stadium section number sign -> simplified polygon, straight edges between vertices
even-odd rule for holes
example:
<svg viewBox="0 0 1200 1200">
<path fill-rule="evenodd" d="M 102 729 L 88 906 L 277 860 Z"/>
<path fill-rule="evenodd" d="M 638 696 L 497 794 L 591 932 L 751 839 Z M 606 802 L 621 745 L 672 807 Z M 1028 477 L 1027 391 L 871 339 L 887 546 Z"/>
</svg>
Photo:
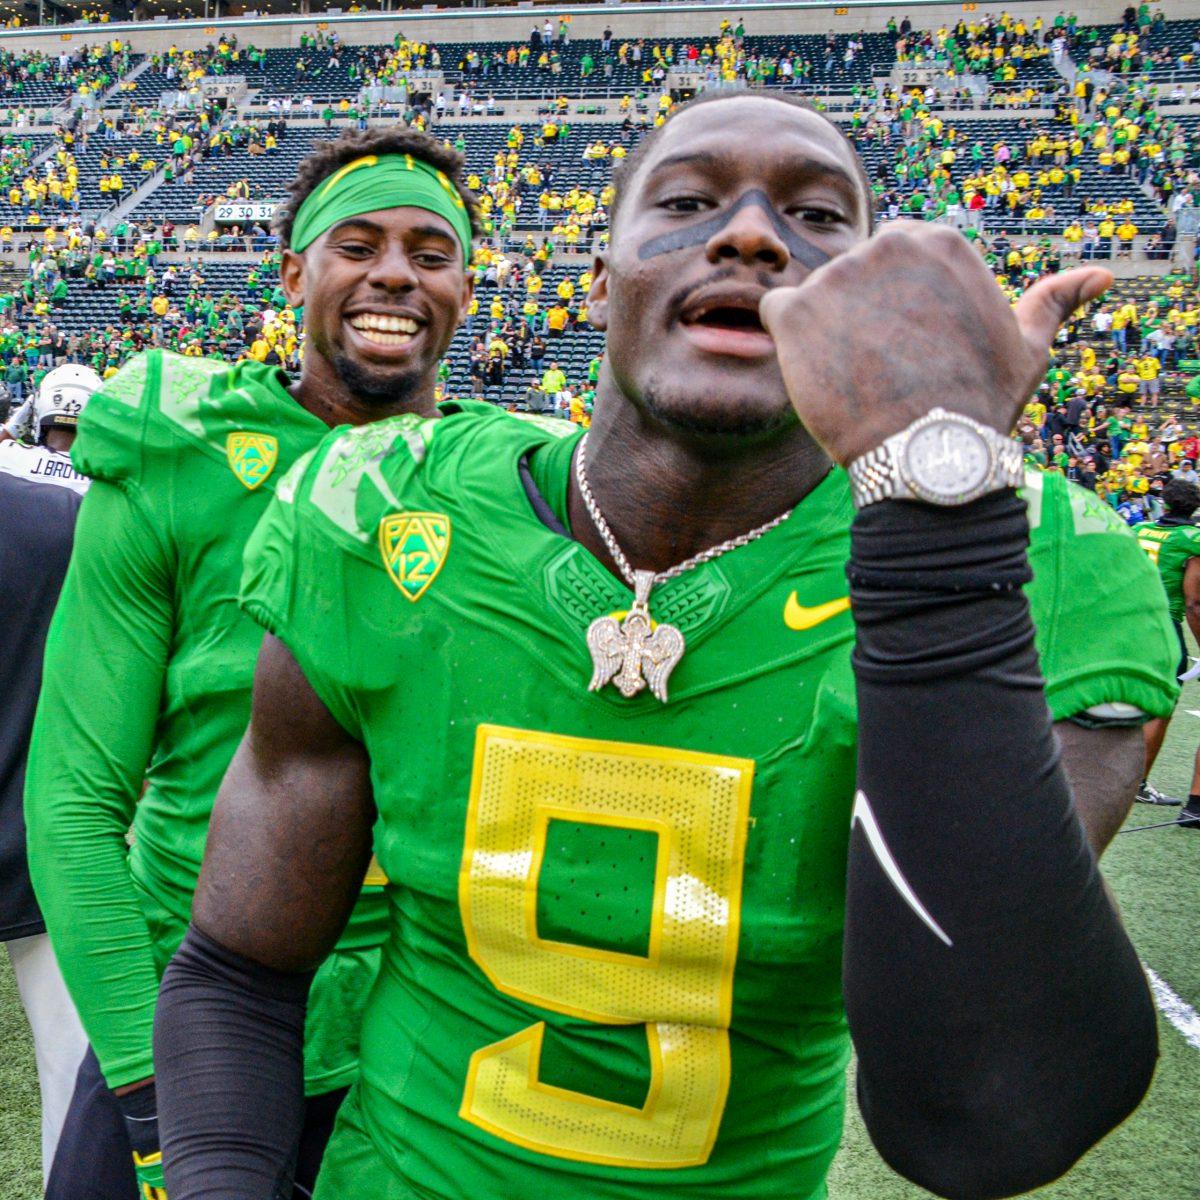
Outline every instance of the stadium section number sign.
<svg viewBox="0 0 1200 1200">
<path fill-rule="evenodd" d="M 246 224 L 258 221 L 265 222 L 271 219 L 277 206 L 276 202 L 252 201 L 221 202 L 215 207 L 214 219 L 219 224 Z"/>
<path fill-rule="evenodd" d="M 245 89 L 246 81 L 244 76 L 204 76 L 201 80 L 201 94 L 206 100 L 235 98 L 239 93 Z"/>
</svg>

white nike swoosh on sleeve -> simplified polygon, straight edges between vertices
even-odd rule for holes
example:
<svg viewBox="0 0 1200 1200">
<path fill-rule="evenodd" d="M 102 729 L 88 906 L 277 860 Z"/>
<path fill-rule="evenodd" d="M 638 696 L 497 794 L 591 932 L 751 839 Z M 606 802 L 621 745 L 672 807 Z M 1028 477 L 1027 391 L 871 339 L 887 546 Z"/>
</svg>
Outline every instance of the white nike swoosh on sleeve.
<svg viewBox="0 0 1200 1200">
<path fill-rule="evenodd" d="M 860 825 L 877 860 L 896 890 L 912 910 L 931 931 L 950 948 L 954 944 L 928 912 L 907 881 L 886 843 L 868 798 L 862 790 L 857 790 L 852 812 L 851 829 L 856 824 Z"/>
</svg>

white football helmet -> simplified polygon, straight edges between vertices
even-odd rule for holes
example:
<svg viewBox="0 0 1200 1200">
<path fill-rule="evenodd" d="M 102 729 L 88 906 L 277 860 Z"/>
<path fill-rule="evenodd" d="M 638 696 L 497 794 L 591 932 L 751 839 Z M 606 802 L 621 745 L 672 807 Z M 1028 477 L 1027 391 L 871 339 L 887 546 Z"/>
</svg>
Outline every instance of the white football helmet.
<svg viewBox="0 0 1200 1200">
<path fill-rule="evenodd" d="M 102 387 L 102 379 L 92 368 L 84 365 L 69 363 L 50 370 L 40 384 L 34 405 L 36 430 L 40 431 L 49 426 L 75 426 L 90 396 Z"/>
</svg>

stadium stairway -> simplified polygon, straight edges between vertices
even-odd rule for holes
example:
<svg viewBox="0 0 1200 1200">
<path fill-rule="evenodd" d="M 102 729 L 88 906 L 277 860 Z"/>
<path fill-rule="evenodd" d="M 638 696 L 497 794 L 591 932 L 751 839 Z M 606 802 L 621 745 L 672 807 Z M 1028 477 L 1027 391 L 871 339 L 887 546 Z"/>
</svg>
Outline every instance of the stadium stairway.
<svg viewBox="0 0 1200 1200">
<path fill-rule="evenodd" d="M 135 64 L 132 69 L 123 76 L 103 95 L 98 103 L 97 107 L 104 108 L 112 101 L 121 99 L 130 95 L 129 84 L 134 83 L 140 89 L 138 81 L 150 71 L 151 61 L 148 56 L 142 56 Z M 128 105 L 129 99 L 124 101 Z"/>
</svg>

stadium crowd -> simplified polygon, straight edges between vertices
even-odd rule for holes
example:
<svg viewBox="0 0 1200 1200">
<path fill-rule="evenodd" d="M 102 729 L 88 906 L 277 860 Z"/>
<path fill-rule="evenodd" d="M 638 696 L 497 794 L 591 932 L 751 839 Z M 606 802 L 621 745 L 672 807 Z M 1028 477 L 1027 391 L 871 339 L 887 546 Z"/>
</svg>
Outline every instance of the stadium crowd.
<svg viewBox="0 0 1200 1200">
<path fill-rule="evenodd" d="M 228 34 L 201 51 L 170 47 L 147 58 L 163 88 L 187 98 L 181 106 L 158 109 L 133 80 L 118 83 L 135 59 L 118 39 L 51 58 L 8 54 L 0 61 L 0 95 L 19 102 L 25 83 L 46 79 L 80 96 L 118 84 L 127 104 L 58 129 L 52 143 L 13 128 L 0 143 L 0 255 L 27 255 L 29 271 L 0 293 L 5 384 L 18 402 L 56 363 L 86 363 L 108 378 L 133 354 L 156 344 L 190 356 L 244 357 L 296 370 L 303 348 L 303 323 L 275 282 L 278 259 L 267 219 L 221 226 L 200 219 L 215 202 L 274 200 L 255 165 L 320 127 L 331 135 L 346 126 L 365 127 L 371 111 L 349 96 L 315 103 L 309 88 L 333 77 L 360 87 L 403 83 L 411 71 L 444 67 L 439 47 L 396 35 L 391 46 L 355 47 L 324 30 L 304 35 L 292 65 L 295 95 L 273 95 L 259 111 L 203 105 L 198 88 L 207 75 L 266 72 L 269 54 Z M 1035 281 L 1075 261 L 1175 257 L 1177 212 L 1200 201 L 1200 124 L 1161 107 L 1184 97 L 1157 82 L 1157 69 L 1190 65 L 1189 52 L 1167 63 L 1162 16 L 1142 5 L 1105 33 L 1063 13 L 1048 21 L 1003 13 L 920 31 L 906 18 L 888 23 L 897 64 L 940 64 L 949 79 L 985 75 L 1000 106 L 1050 105 L 1049 113 L 979 125 L 944 110 L 954 87 L 850 84 L 840 113 L 848 136 L 869 166 L 878 217 L 948 220 L 961 226 L 1014 302 Z M 570 22 L 545 20 L 523 42 L 481 50 L 467 46 L 457 63 L 461 102 L 412 107 L 401 115 L 411 127 L 436 132 L 443 121 L 460 123 L 446 144 L 468 157 L 467 184 L 479 198 L 484 232 L 471 264 L 478 286 L 462 335 L 441 370 L 442 389 L 589 421 L 599 344 L 577 354 L 554 354 L 587 334 L 588 253 L 605 242 L 612 187 L 591 172 L 616 166 L 672 108 L 664 76 L 677 62 L 701 71 L 709 82 L 785 86 L 846 75 L 863 39 L 829 37 L 823 49 L 756 50 L 742 23 L 722 21 L 712 37 L 674 43 L 606 34 L 572 54 Z M 1187 406 L 1163 421 L 1156 416 L 1163 394 L 1195 403 L 1197 303 L 1194 273 L 1183 271 L 1072 322 L 1039 397 L 1025 416 L 1031 459 L 1092 486 L 1132 522 L 1156 515 L 1156 498 L 1167 475 L 1196 463 Z M 585 83 L 605 81 L 616 67 L 635 67 L 641 84 L 615 101 L 616 124 L 595 137 L 564 94 L 546 104 L 539 124 L 514 120 L 489 163 L 471 155 L 470 120 L 495 118 L 496 102 L 479 98 L 499 80 L 560 79 L 567 62 Z M 113 222 L 96 220 L 150 180 L 164 196 L 175 183 L 197 189 L 192 220 L 154 219 L 151 201 Z M 65 328 L 72 300 L 81 291 L 117 294 L 111 321 L 99 327 Z M 253 254 L 236 284 L 215 289 L 207 282 L 212 252 Z M 1073 84 L 1030 78 L 1035 63 L 1071 55 L 1081 67 Z M 229 160 L 245 161 L 245 174 L 227 183 Z M 1149 196 L 1159 207 L 1146 226 Z"/>
</svg>

